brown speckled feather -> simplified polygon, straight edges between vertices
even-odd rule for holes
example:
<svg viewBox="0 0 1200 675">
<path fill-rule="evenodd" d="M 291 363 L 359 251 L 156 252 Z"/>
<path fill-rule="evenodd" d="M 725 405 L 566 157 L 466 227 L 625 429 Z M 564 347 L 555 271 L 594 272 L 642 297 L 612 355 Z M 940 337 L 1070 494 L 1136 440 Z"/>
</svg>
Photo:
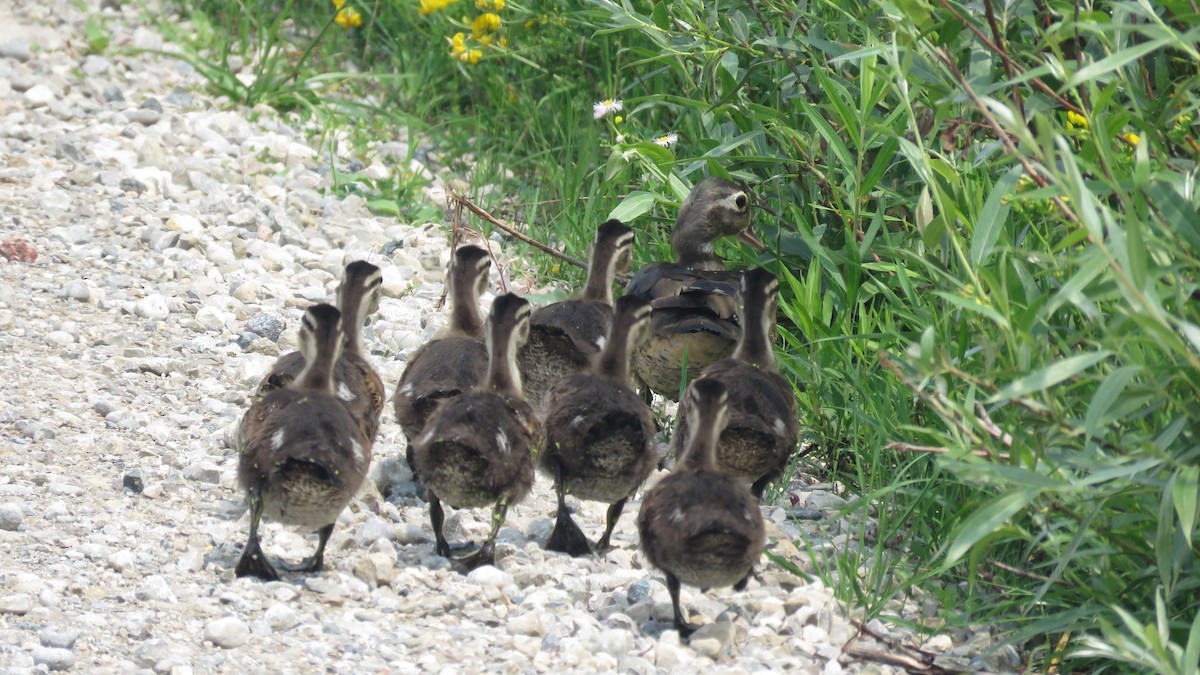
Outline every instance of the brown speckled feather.
<svg viewBox="0 0 1200 675">
<path fill-rule="evenodd" d="M 458 508 L 477 508 L 491 505 L 504 496 L 512 504 L 520 501 L 528 494 L 534 479 L 532 452 L 536 425 L 532 409 L 521 399 L 490 392 L 475 392 L 458 397 L 439 409 L 413 447 L 414 468 L 424 483 L 449 505 Z"/>
<path fill-rule="evenodd" d="M 486 348 L 483 341 L 465 337 L 453 336 L 429 342 L 421 347 L 411 358 L 397 387 L 394 397 L 394 408 L 397 420 L 410 441 L 421 434 L 429 418 L 439 405 L 474 389 L 482 380 L 487 370 L 488 362 Z"/>
</svg>

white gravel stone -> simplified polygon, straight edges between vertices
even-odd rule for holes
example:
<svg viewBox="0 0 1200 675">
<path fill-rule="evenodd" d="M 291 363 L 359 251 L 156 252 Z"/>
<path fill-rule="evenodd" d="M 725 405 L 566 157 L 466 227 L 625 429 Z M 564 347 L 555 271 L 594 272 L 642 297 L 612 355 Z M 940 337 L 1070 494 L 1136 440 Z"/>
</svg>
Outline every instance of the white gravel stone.
<svg viewBox="0 0 1200 675">
<path fill-rule="evenodd" d="M 204 638 L 218 646 L 228 649 L 240 647 L 248 641 L 249 635 L 249 628 L 242 620 L 233 616 L 227 616 L 208 622 L 204 629 Z"/>
<path fill-rule="evenodd" d="M 71 649 L 81 634 L 78 629 L 55 626 L 47 626 L 39 632 L 39 639 L 43 646 L 64 649 Z"/>
<path fill-rule="evenodd" d="M 171 589 L 169 583 L 165 577 L 161 575 L 152 575 L 145 578 L 138 588 L 135 594 L 138 599 L 143 600 L 171 603 L 177 602 L 177 598 Z"/>
<path fill-rule="evenodd" d="M 513 576 L 490 565 L 486 565 L 471 571 L 467 576 L 468 581 L 480 586 L 501 589 L 513 583 Z"/>
<path fill-rule="evenodd" d="M 159 294 L 151 294 L 137 301 L 135 305 L 135 313 L 139 316 L 147 319 L 156 320 L 162 320 L 167 318 L 170 313 L 169 307 L 166 298 Z"/>
<path fill-rule="evenodd" d="M 34 600 L 33 596 L 27 593 L 11 593 L 0 598 L 0 615 L 8 614 L 19 615 L 23 615 L 28 613 L 34 609 Z"/>
<path fill-rule="evenodd" d="M 57 97 L 52 89 L 43 84 L 38 84 L 25 91 L 24 96 L 26 101 L 33 107 L 44 107 L 55 101 Z"/>
<path fill-rule="evenodd" d="M 69 649 L 39 646 L 32 649 L 31 656 L 36 664 L 43 665 L 52 671 L 70 670 L 76 665 L 76 658 L 73 652 Z"/>
<path fill-rule="evenodd" d="M 19 504 L 6 502 L 7 503 L 0 503 L 0 530 L 15 531 L 19 529 L 24 519 L 24 514 Z"/>
</svg>

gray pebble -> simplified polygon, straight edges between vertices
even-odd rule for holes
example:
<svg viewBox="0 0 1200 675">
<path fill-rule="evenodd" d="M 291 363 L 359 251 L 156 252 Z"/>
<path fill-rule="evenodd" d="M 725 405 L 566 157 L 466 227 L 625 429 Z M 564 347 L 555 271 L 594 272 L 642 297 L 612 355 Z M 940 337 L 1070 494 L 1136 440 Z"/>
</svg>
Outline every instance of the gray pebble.
<svg viewBox="0 0 1200 675">
<path fill-rule="evenodd" d="M 651 595 L 651 586 L 649 580 L 645 579 L 641 579 L 630 585 L 626 594 L 626 600 L 629 605 L 634 605 L 649 599 Z"/>
<path fill-rule="evenodd" d="M 125 100 L 121 89 L 115 85 L 110 85 L 104 89 L 103 94 L 105 101 L 112 103 L 121 102 Z"/>
<path fill-rule="evenodd" d="M 130 177 L 126 177 L 119 180 L 119 189 L 123 192 L 131 192 L 139 195 L 143 193 L 147 190 L 147 186 L 139 180 Z M 174 233 L 177 241 L 178 237 L 178 233 Z M 162 248 L 156 248 L 156 250 L 162 250 Z"/>
<path fill-rule="evenodd" d="M 123 488 L 135 494 L 140 494 L 144 489 L 143 471 L 139 468 L 134 468 L 126 473 L 123 477 Z"/>
<path fill-rule="evenodd" d="M 32 54 L 27 44 L 20 42 L 13 41 L 0 44 L 0 58 L 12 59 L 20 62 L 24 62 L 28 61 L 32 58 Z"/>
<path fill-rule="evenodd" d="M 150 109 L 140 108 L 135 110 L 126 111 L 125 116 L 130 122 L 134 122 L 145 126 L 149 126 L 158 122 L 162 117 L 162 112 Z"/>
<path fill-rule="evenodd" d="M 284 326 L 283 320 L 278 316 L 272 313 L 266 312 L 260 312 L 249 318 L 246 324 L 246 329 L 257 335 L 273 341 L 278 341 L 279 337 L 283 330 Z"/>
</svg>

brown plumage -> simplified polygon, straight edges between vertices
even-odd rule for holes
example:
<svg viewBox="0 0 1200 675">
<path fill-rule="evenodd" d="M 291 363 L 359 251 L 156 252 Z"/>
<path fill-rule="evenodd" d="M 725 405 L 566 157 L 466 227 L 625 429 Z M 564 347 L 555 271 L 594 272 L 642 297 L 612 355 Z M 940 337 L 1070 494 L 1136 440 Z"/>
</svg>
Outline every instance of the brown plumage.
<svg viewBox="0 0 1200 675">
<path fill-rule="evenodd" d="M 346 266 L 338 292 L 337 303 L 341 315 L 345 345 L 333 371 L 335 392 L 362 427 L 365 437 L 373 441 L 378 430 L 385 400 L 384 384 L 367 358 L 361 343 L 361 328 L 367 317 L 378 308 L 382 276 L 379 267 L 365 261 L 354 261 Z M 274 390 L 284 388 L 298 376 L 305 366 L 305 357 L 300 350 L 281 356 L 259 385 L 253 397 L 256 401 Z"/>
<path fill-rule="evenodd" d="M 536 408 L 541 408 L 546 393 L 555 382 L 566 376 L 587 371 L 592 361 L 602 351 L 611 320 L 613 308 L 612 285 L 619 270 L 627 271 L 631 262 L 633 230 L 616 220 L 610 220 L 600 225 L 590 251 L 587 280 L 581 297 L 551 304 L 538 309 L 532 314 L 530 339 L 519 352 L 518 363 L 522 373 L 523 387 L 527 400 Z"/>
<path fill-rule="evenodd" d="M 367 472 L 371 457 L 371 442 L 335 391 L 334 372 L 345 340 L 339 311 L 330 305 L 320 304 L 307 309 L 301 325 L 299 340 L 305 366 L 286 386 L 271 391 L 255 401 L 243 417 L 244 442 L 240 448 L 238 479 L 250 505 L 251 519 L 248 543 L 235 569 L 237 576 L 256 576 L 270 581 L 278 576 L 261 549 L 258 534 L 259 521 L 264 516 L 277 522 L 318 530 L 319 542 L 315 554 L 296 566 L 280 565 L 291 571 L 319 571 L 323 565 L 323 553 L 337 517 L 357 491 Z"/>
<path fill-rule="evenodd" d="M 479 389 L 455 398 L 437 409 L 412 447 L 414 468 L 426 487 L 438 554 L 450 558 L 450 548 L 442 532 L 444 517 L 442 501 L 456 508 L 477 508 L 494 504 L 492 527 L 486 542 L 476 554 L 455 561 L 455 567 L 463 572 L 494 561 L 494 542 L 509 507 L 528 495 L 534 479 L 532 448 L 538 429 L 533 410 L 522 397 L 520 376 L 515 364 L 517 348 L 528 338 L 530 310 L 527 301 L 513 294 L 506 294 L 495 299 L 487 326 L 487 345 L 489 356 L 487 376 Z"/>
<path fill-rule="evenodd" d="M 680 585 L 685 584 L 702 588 L 732 586 L 739 591 L 744 587 L 764 548 L 765 529 L 758 502 L 742 481 L 718 469 L 716 462 L 716 440 L 729 419 L 728 400 L 724 386 L 716 380 L 697 380 L 687 391 L 681 406 L 687 407 L 689 417 L 697 422 L 691 427 L 684 449 L 672 473 L 645 493 L 637 522 L 642 549 L 650 564 L 664 572 L 674 609 L 674 624 L 682 637 L 688 637 L 697 628 L 685 621 L 679 602 Z"/>
<path fill-rule="evenodd" d="M 447 279 L 451 316 L 448 327 L 417 350 L 410 359 L 396 389 L 393 400 L 395 415 L 408 440 L 406 455 L 411 469 L 413 463 L 412 448 L 414 440 L 422 433 L 429 418 L 438 406 L 474 389 L 483 379 L 488 369 L 487 349 L 484 342 L 484 321 L 479 309 L 480 297 L 486 289 L 491 261 L 485 249 L 467 244 L 456 249 Z"/>
<path fill-rule="evenodd" d="M 625 294 L 641 297 L 653 304 L 651 338 L 633 353 L 632 368 L 637 375 L 652 391 L 676 401 L 686 371 L 688 382 L 711 363 L 730 356 L 740 334 L 736 311 L 736 297 L 741 273 L 725 271 L 724 262 L 714 253 L 714 241 L 726 236 L 736 236 L 760 251 L 766 248 L 751 229 L 750 196 L 742 186 L 722 178 L 710 177 L 697 184 L 682 205 L 673 229 L 672 244 L 677 263 L 653 263 L 640 269 L 629 284 Z"/>
<path fill-rule="evenodd" d="M 563 503 L 565 494 L 609 504 L 604 534 L 595 547 L 600 551 L 607 549 L 613 530 L 627 500 L 642 484 L 658 462 L 653 415 L 631 386 L 629 371 L 629 353 L 634 346 L 645 339 L 649 326 L 650 307 L 644 300 L 627 296 L 617 300 L 615 312 L 604 350 L 590 373 L 572 375 L 558 381 L 547 394 L 539 468 L 555 478 L 558 507 L 556 522 L 545 548 L 578 556 L 591 552 L 591 546 Z"/>
<path fill-rule="evenodd" d="M 754 269 L 745 272 L 742 281 L 742 335 L 731 358 L 718 361 L 705 369 L 697 381 L 709 379 L 721 382 L 727 390 L 730 401 L 730 421 L 720 436 L 717 447 L 717 463 L 720 468 L 752 483 L 751 492 L 760 499 L 766 486 L 784 472 L 796 447 L 798 436 L 797 405 L 792 385 L 778 373 L 771 342 L 776 324 L 778 281 L 768 270 Z M 686 408 L 681 408 L 677 423 L 677 432 L 673 440 L 673 450 L 677 457 L 682 450 L 689 423 Z"/>
</svg>

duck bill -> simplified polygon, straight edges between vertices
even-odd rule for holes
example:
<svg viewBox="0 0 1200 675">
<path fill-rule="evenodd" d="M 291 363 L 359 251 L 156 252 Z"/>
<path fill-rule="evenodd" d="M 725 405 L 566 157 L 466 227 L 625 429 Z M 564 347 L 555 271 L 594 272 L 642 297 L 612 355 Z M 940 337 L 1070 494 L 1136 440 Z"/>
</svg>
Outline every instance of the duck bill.
<svg viewBox="0 0 1200 675">
<path fill-rule="evenodd" d="M 746 243 L 759 252 L 764 252 L 767 248 L 763 241 L 749 228 L 738 233 L 736 237 Z"/>
</svg>

